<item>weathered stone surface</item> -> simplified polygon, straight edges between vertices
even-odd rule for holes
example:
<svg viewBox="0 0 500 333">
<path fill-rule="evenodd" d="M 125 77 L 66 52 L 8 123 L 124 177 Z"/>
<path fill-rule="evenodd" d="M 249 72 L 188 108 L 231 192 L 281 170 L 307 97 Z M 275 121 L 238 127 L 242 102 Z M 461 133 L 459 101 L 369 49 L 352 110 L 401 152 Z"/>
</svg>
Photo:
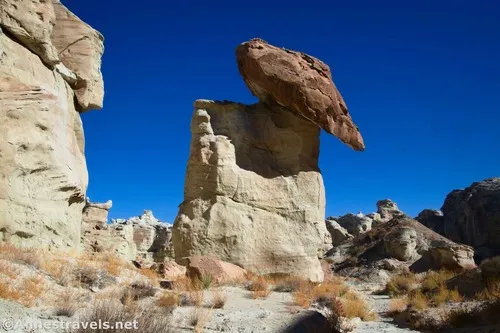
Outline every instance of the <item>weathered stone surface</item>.
<svg viewBox="0 0 500 333">
<path fill-rule="evenodd" d="M 155 218 L 152 211 L 146 209 L 141 216 L 133 217 L 126 220 L 124 219 L 118 219 L 112 220 L 112 225 L 119 224 L 132 225 L 133 229 L 133 237 L 137 251 L 136 258 L 147 262 L 163 262 L 168 257 L 173 258 L 173 254 L 171 225 L 162 222 Z"/>
<path fill-rule="evenodd" d="M 0 194 L 0 241 L 8 241 L 19 246 L 53 248 L 79 247 L 82 217 L 88 178 L 84 154 L 84 137 L 81 119 L 74 102 L 75 96 L 73 89 L 79 86 L 76 74 L 65 66 L 59 57 L 62 50 L 58 50 L 51 39 L 58 35 L 68 36 L 75 32 L 69 25 L 59 24 L 54 6 L 62 8 L 58 1 L 32 0 L 0 0 Z M 73 63 L 88 63 L 82 52 L 73 52 Z M 102 50 L 95 46 L 93 61 L 99 64 Z M 99 66 L 93 74 L 100 75 Z M 77 50 L 71 46 L 72 52 Z"/>
<path fill-rule="evenodd" d="M 329 221 L 328 219 L 325 221 L 327 230 L 331 236 L 332 244 L 333 246 L 337 246 L 348 240 L 352 239 L 353 237 L 351 234 L 336 221 L 331 219 Z"/>
<path fill-rule="evenodd" d="M 227 262 L 222 261 L 213 256 L 192 256 L 187 259 L 187 274 L 192 277 L 201 278 L 205 276 L 210 276 L 215 283 L 228 283 L 238 281 L 246 281 L 246 271 L 240 267 Z"/>
<path fill-rule="evenodd" d="M 475 267 L 474 258 L 473 260 L 474 252 L 472 247 L 461 244 L 452 244 L 451 242 L 442 240 L 437 240 L 432 242 L 429 251 L 429 253 L 436 268 L 461 269 L 469 269 Z"/>
<path fill-rule="evenodd" d="M 90 202 L 89 198 L 86 199 L 86 204 L 83 210 L 83 225 L 86 223 L 100 229 L 104 229 L 108 221 L 108 213 L 112 206 L 112 201 L 110 200 L 105 203 L 96 203 Z"/>
<path fill-rule="evenodd" d="M 321 282 L 323 275 L 318 258 L 323 246 L 326 230 L 324 219 L 325 200 L 323 180 L 318 168 L 319 140 L 319 127 L 277 106 L 271 108 L 262 104 L 247 106 L 235 103 L 204 101 L 200 100 L 195 103 L 195 110 L 191 124 L 192 138 L 185 185 L 184 199 L 173 227 L 173 241 L 176 259 L 181 265 L 189 256 L 212 254 L 225 261 L 233 263 L 257 273 L 285 273 Z"/>
<path fill-rule="evenodd" d="M 444 218 L 442 212 L 437 210 L 426 209 L 420 212 L 416 218 L 416 220 L 423 224 L 423 225 L 436 232 L 444 236 Z"/>
<path fill-rule="evenodd" d="M 418 257 L 417 246 L 417 232 L 410 227 L 403 227 L 395 230 L 387 235 L 384 240 L 384 245 L 386 253 L 388 257 L 403 261 L 409 261 Z"/>
<path fill-rule="evenodd" d="M 391 220 L 395 217 L 399 217 L 405 215 L 399 209 L 396 203 L 389 199 L 385 199 L 377 202 L 377 213 L 379 214 L 380 218 L 380 222 L 386 222 Z"/>
<path fill-rule="evenodd" d="M 442 210 L 444 217 L 444 235 L 451 240 L 473 246 L 479 252 L 484 253 L 483 257 L 491 256 L 500 254 L 500 178 L 491 178 L 483 181 L 474 183 L 469 187 L 463 190 L 455 190 L 448 194 L 443 205 Z"/>
<path fill-rule="evenodd" d="M 51 41 L 51 36 L 53 31 L 53 27 L 56 23 L 56 17 L 53 6 L 52 1 L 38 0 L 0 0 L 0 25 L 22 44 L 41 58 L 44 63 L 50 66 L 54 66 L 59 62 L 58 53 Z"/>
<path fill-rule="evenodd" d="M 92 109 L 99 109 L 103 107 L 104 89 L 103 80 L 101 72 L 101 60 L 104 50 L 103 42 L 104 38 L 100 33 L 81 20 L 67 9 L 66 7 L 56 0 L 54 3 L 54 8 L 56 19 L 56 23 L 53 29 L 52 38 L 52 42 L 58 52 L 59 59 L 68 68 L 75 73 L 77 77 L 77 81 L 74 86 L 75 93 L 79 104 L 79 111 L 86 111 Z"/>
<path fill-rule="evenodd" d="M 368 231 L 372 230 L 372 224 L 373 220 L 367 217 L 362 214 L 355 215 L 350 213 L 343 216 L 338 219 L 338 224 L 347 230 L 348 233 L 355 236 Z"/>
<path fill-rule="evenodd" d="M 343 99 L 332 80 L 330 69 L 326 64 L 311 56 L 302 53 L 275 47 L 260 39 L 253 39 L 238 46 L 236 52 L 239 71 L 251 92 L 263 102 L 271 105 L 276 103 L 305 118 L 334 135 L 354 149 L 361 150 L 365 148 L 361 134 L 353 122 Z"/>
<path fill-rule="evenodd" d="M 186 267 L 178 264 L 173 261 L 168 261 L 161 263 L 156 263 L 151 266 L 151 269 L 157 273 L 161 277 L 172 281 L 186 275 L 187 271 Z"/>
<path fill-rule="evenodd" d="M 84 140 L 82 123 L 79 115 L 74 106 L 74 93 L 63 77 L 46 67 L 39 57 L 10 37 L 0 32 L 0 214 L 0 240 L 6 240 L 19 246 L 34 246 L 52 248 L 77 247 L 80 240 L 80 230 L 88 178 L 84 153 Z M 25 2 L 14 2 L 20 6 Z M 4 10 L 5 3 L 1 3 Z"/>
</svg>

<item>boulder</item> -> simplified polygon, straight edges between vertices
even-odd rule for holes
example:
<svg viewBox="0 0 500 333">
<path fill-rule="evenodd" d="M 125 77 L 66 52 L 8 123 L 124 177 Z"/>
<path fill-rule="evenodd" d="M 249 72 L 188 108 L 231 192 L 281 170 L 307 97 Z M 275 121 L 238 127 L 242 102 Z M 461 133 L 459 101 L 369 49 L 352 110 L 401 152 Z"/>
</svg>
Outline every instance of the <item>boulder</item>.
<svg viewBox="0 0 500 333">
<path fill-rule="evenodd" d="M 453 270 L 462 270 L 474 268 L 476 266 L 473 258 L 474 254 L 472 247 L 460 244 L 456 244 L 443 240 L 437 240 L 432 242 L 429 251 L 429 253 L 436 268 L 447 268 Z"/>
<path fill-rule="evenodd" d="M 451 240 L 473 246 L 478 253 L 479 260 L 489 256 L 500 255 L 500 178 L 492 178 L 479 182 L 475 182 L 469 187 L 463 190 L 455 190 L 448 194 L 441 209 L 444 216 L 444 235 Z"/>
<path fill-rule="evenodd" d="M 263 102 L 271 105 L 277 104 L 301 116 L 339 138 L 343 142 L 357 150 L 361 150 L 365 148 L 361 134 L 353 122 L 343 99 L 332 80 L 330 68 L 319 60 L 306 54 L 272 46 L 261 39 L 253 39 L 238 46 L 236 52 L 238 66 L 240 73 L 251 92 Z"/>
<path fill-rule="evenodd" d="M 415 219 L 430 229 L 444 236 L 444 219 L 443 215 L 441 211 L 428 209 L 424 209 L 423 211 L 419 213 Z"/>
<path fill-rule="evenodd" d="M 206 276 L 210 276 L 215 283 L 229 283 L 237 281 L 246 281 L 246 271 L 240 267 L 227 262 L 222 261 L 213 256 L 192 256 L 187 259 L 187 274 L 191 277 L 202 279 Z"/>
<path fill-rule="evenodd" d="M 380 200 L 376 203 L 377 207 L 377 213 L 379 214 L 380 218 L 379 217 L 380 222 L 386 222 L 391 220 L 395 217 L 399 217 L 405 215 L 399 209 L 396 203 L 389 199 L 383 199 L 385 200 Z"/>
<path fill-rule="evenodd" d="M 161 277 L 168 280 L 172 281 L 177 279 L 183 276 L 185 276 L 187 271 L 185 267 L 178 264 L 173 261 L 167 261 L 162 263 L 156 263 L 151 266 L 151 269 L 157 273 Z"/>
<path fill-rule="evenodd" d="M 348 233 L 354 236 L 364 233 L 372 229 L 372 224 L 373 220 L 370 218 L 360 213 L 356 215 L 350 213 L 343 216 L 338 219 L 338 224 L 347 230 Z"/>
<path fill-rule="evenodd" d="M 417 246 L 417 232 L 413 228 L 409 227 L 401 227 L 391 232 L 385 236 L 384 241 L 384 245 L 386 253 L 389 258 L 394 258 L 401 261 L 409 261 L 418 257 Z"/>
<path fill-rule="evenodd" d="M 83 210 L 83 219 L 82 217 L 83 224 L 82 226 L 84 230 L 86 228 L 85 224 L 90 225 L 91 228 L 100 229 L 104 229 L 108 221 L 108 217 L 109 211 L 112 206 L 112 201 L 110 200 L 105 203 L 96 203 L 90 202 L 90 198 L 86 198 L 86 204 Z"/>
<path fill-rule="evenodd" d="M 332 219 L 328 219 L 325 221 L 327 230 L 331 236 L 332 244 L 333 246 L 337 246 L 348 240 L 352 239 L 353 237 L 349 232 L 336 221 Z"/>
<path fill-rule="evenodd" d="M 192 136 L 183 200 L 173 227 L 173 242 L 176 261 L 185 265 L 185 258 L 195 255 L 213 254 L 222 260 L 233 263 L 259 274 L 280 273 L 293 275 L 320 282 L 324 276 L 317 256 L 322 254 L 327 229 L 324 222 L 325 200 L 323 180 L 318 167 L 319 141 L 319 129 L 313 124 L 280 107 L 270 108 L 263 104 L 248 106 L 236 103 L 198 100 L 196 104 L 191 126 Z"/>
</svg>

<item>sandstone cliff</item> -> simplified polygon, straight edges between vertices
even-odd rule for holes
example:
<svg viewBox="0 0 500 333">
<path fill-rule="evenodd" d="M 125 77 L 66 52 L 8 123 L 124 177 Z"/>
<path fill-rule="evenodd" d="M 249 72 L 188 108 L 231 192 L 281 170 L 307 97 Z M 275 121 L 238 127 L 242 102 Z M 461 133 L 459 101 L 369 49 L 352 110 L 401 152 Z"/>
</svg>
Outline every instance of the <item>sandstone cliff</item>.
<svg viewBox="0 0 500 333">
<path fill-rule="evenodd" d="M 84 153 L 84 134 L 79 111 L 102 107 L 103 87 L 100 66 L 104 40 L 100 34 L 73 15 L 58 1 L 0 0 L 0 239 L 21 246 L 33 246 L 49 248 L 78 247 L 80 239 L 80 231 L 88 177 Z"/>
<path fill-rule="evenodd" d="M 237 48 L 238 67 L 250 90 L 261 100 L 255 106 L 229 102 L 196 101 L 191 126 L 192 137 L 183 200 L 174 224 L 173 238 L 176 260 L 184 264 L 189 256 L 211 254 L 259 274 L 283 273 L 322 282 L 323 274 L 318 258 L 333 241 L 325 226 L 325 193 L 322 176 L 318 167 L 320 127 L 326 129 L 357 150 L 364 150 L 364 144 L 357 128 L 353 123 L 342 99 L 331 79 L 330 68 L 318 60 L 300 53 L 279 49 L 257 39 L 244 43 Z"/>
</svg>

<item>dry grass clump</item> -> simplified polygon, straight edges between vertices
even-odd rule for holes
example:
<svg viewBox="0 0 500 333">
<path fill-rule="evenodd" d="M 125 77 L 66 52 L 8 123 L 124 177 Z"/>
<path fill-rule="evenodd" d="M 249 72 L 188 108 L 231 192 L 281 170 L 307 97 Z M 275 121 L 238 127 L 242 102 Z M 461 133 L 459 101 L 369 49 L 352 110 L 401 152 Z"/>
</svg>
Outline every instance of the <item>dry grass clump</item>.
<svg viewBox="0 0 500 333">
<path fill-rule="evenodd" d="M 436 289 L 445 288 L 447 281 L 457 275 L 450 271 L 442 269 L 438 271 L 430 271 L 426 273 L 421 283 L 421 288 L 424 293 L 430 292 Z"/>
<path fill-rule="evenodd" d="M 408 300 L 408 306 L 416 310 L 421 311 L 427 309 L 429 306 L 429 301 L 426 295 L 423 294 L 421 290 L 415 290 L 410 293 Z"/>
<path fill-rule="evenodd" d="M 392 299 L 390 303 L 388 313 L 394 315 L 400 313 L 406 310 L 408 305 L 408 298 L 406 297 L 402 297 L 400 298 L 396 298 Z"/>
<path fill-rule="evenodd" d="M 169 311 L 170 311 L 177 307 L 180 303 L 180 295 L 174 292 L 164 292 L 158 299 L 156 303 L 157 307 L 163 308 Z"/>
<path fill-rule="evenodd" d="M 353 318 L 358 317 L 362 319 L 360 320 L 367 321 L 374 321 L 377 317 L 375 313 L 370 310 L 365 300 L 360 298 L 356 299 L 351 299 L 347 298 L 345 299 L 341 299 L 342 304 L 344 312 L 346 318 Z"/>
<path fill-rule="evenodd" d="M 149 297 L 155 296 L 157 290 L 150 283 L 139 281 L 140 282 L 135 282 L 126 288 L 125 289 L 121 298 L 122 304 L 130 304 L 130 301 L 137 301 Z"/>
<path fill-rule="evenodd" d="M 266 298 L 271 292 L 269 283 L 268 282 L 265 277 L 260 276 L 255 278 L 247 284 L 247 289 L 252 292 L 251 293 L 251 297 L 254 299 Z"/>
<path fill-rule="evenodd" d="M 81 287 L 85 287 L 89 288 L 93 286 L 97 283 L 100 278 L 98 269 L 89 265 L 85 264 L 86 265 L 79 266 L 74 269 L 73 273 L 76 283 Z"/>
<path fill-rule="evenodd" d="M 175 333 L 170 316 L 165 316 L 149 310 L 141 310 L 137 307 L 128 309 L 122 308 L 112 301 L 102 301 L 97 303 L 79 320 L 82 322 L 107 322 L 112 324 L 113 328 L 94 329 L 89 325 L 84 328 L 81 324 L 79 328 L 70 330 L 71 333 L 129 333 L 133 331 L 144 333 Z"/>
<path fill-rule="evenodd" d="M 475 299 L 479 300 L 492 301 L 500 299 L 500 278 L 488 278 L 486 281 L 484 289 L 475 295 Z"/>
<path fill-rule="evenodd" d="M 202 303 L 204 298 L 203 291 L 197 290 L 199 291 L 182 292 L 180 295 L 180 299 L 179 304 L 182 306 L 201 306 Z"/>
<path fill-rule="evenodd" d="M 67 286 L 70 284 L 72 276 L 71 271 L 71 266 L 66 261 L 53 258 L 52 260 L 47 260 L 43 262 L 41 269 L 47 274 L 54 278 L 57 283 L 62 286 Z"/>
<path fill-rule="evenodd" d="M 16 286 L 10 283 L 7 283 L 0 281 L 0 298 L 1 298 L 17 302 L 22 304 L 26 307 L 32 307 L 38 299 L 38 298 L 42 296 L 46 289 L 45 283 L 43 282 L 42 278 L 33 276 L 22 280 L 21 284 Z"/>
<path fill-rule="evenodd" d="M 66 289 L 65 292 L 60 295 L 57 300 L 55 314 L 56 316 L 60 316 L 71 317 L 75 314 L 78 309 L 78 303 L 77 299 L 78 295 L 77 293 L 70 290 L 71 289 Z"/>
<path fill-rule="evenodd" d="M 140 271 L 141 274 L 146 277 L 151 281 L 153 285 L 158 286 L 159 284 L 159 278 L 158 274 L 149 268 L 141 268 Z"/>
<path fill-rule="evenodd" d="M 416 276 L 412 273 L 405 273 L 401 274 L 392 276 L 390 281 L 386 284 L 385 291 L 388 294 L 392 296 L 400 296 L 409 294 L 415 287 L 416 281 Z"/>
<path fill-rule="evenodd" d="M 204 328 L 209 319 L 211 315 L 211 309 L 205 309 L 197 307 L 192 309 L 188 316 L 188 323 L 189 325 L 194 327 L 194 332 L 197 333 L 202 333 L 204 330 Z"/>
<path fill-rule="evenodd" d="M 203 287 L 199 279 L 195 278 L 193 279 L 189 277 L 185 276 L 179 278 L 173 282 L 173 290 L 181 292 L 184 291 L 198 291 L 203 290 Z"/>
<path fill-rule="evenodd" d="M 500 325 L 500 298 L 495 301 L 485 303 L 469 309 L 462 307 L 449 311 L 443 319 L 441 325 L 441 329 L 445 328 L 450 329 L 493 325 Z"/>
<path fill-rule="evenodd" d="M 6 243 L 2 243 L 0 246 L 0 259 L 2 259 L 13 262 L 27 265 L 32 266 L 38 269 L 41 267 L 43 260 L 41 252 L 31 248 L 25 249 L 18 248 L 13 245 Z"/>
<path fill-rule="evenodd" d="M 211 308 L 220 309 L 224 307 L 226 302 L 227 302 L 227 297 L 225 293 L 223 291 L 219 290 L 214 290 L 213 292 L 212 290 L 211 301 L 210 306 Z"/>
</svg>

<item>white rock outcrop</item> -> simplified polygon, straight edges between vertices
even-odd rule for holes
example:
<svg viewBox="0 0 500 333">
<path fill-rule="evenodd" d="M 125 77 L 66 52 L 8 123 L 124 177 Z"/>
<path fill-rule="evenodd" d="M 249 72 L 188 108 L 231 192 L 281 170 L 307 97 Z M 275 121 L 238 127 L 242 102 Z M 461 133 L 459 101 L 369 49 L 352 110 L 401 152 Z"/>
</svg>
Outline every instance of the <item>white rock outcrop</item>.
<svg viewBox="0 0 500 333">
<path fill-rule="evenodd" d="M 325 200 L 323 180 L 318 167 L 319 141 L 319 127 L 279 107 L 272 108 L 259 104 L 248 106 L 235 103 L 198 100 L 195 104 L 195 109 L 191 125 L 192 139 L 184 192 L 184 199 L 174 224 L 173 239 L 176 260 L 183 264 L 189 256 L 212 254 L 223 260 L 257 273 L 286 273 L 317 281 L 324 279 L 318 256 L 323 250 L 327 230 L 324 222 Z"/>
<path fill-rule="evenodd" d="M 89 90 L 91 85 L 85 83 L 84 78 L 102 81 L 100 66 L 102 51 L 102 36 L 72 15 L 74 24 L 62 24 L 60 12 L 70 12 L 57 1 L 0 0 L 0 241 L 7 241 L 19 246 L 53 248 L 79 247 L 82 216 L 88 179 L 84 150 L 84 134 L 79 112 L 85 108 L 75 101 L 75 92 Z M 88 33 L 85 37 L 93 51 L 91 59 L 76 51 L 79 26 L 86 25 Z M 88 104 L 88 108 L 101 107 L 103 91 L 102 84 L 93 86 L 94 102 Z M 71 50 L 71 57 L 65 57 L 66 50 Z M 60 35 L 69 36 L 64 40 Z"/>
</svg>

